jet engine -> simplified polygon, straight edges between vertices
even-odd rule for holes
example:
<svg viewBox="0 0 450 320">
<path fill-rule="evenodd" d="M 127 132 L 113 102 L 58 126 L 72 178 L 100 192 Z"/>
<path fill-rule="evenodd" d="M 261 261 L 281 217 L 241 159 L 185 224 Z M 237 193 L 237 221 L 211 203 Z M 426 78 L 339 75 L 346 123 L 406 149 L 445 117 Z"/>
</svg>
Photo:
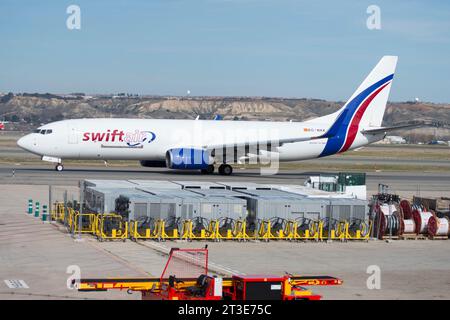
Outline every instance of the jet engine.
<svg viewBox="0 0 450 320">
<path fill-rule="evenodd" d="M 208 151 L 203 149 L 183 148 L 176 148 L 170 149 L 166 152 L 166 166 L 171 169 L 185 169 L 189 170 L 200 169 L 205 169 L 211 164 L 213 164 L 213 159 L 210 155 Z"/>
</svg>

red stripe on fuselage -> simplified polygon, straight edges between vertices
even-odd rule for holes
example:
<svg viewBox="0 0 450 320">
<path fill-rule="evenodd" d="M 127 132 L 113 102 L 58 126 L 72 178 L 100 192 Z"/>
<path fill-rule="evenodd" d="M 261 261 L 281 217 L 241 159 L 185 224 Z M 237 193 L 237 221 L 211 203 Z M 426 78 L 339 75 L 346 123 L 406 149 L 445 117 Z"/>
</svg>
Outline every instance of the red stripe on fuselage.
<svg viewBox="0 0 450 320">
<path fill-rule="evenodd" d="M 339 152 L 343 152 L 348 150 L 353 143 L 355 139 L 358 132 L 358 130 L 359 124 L 366 110 L 370 104 L 373 99 L 378 95 L 378 93 L 382 91 L 390 82 L 388 82 L 379 88 L 375 91 L 367 98 L 356 112 L 353 118 L 349 127 L 346 141 L 344 145 Z"/>
</svg>

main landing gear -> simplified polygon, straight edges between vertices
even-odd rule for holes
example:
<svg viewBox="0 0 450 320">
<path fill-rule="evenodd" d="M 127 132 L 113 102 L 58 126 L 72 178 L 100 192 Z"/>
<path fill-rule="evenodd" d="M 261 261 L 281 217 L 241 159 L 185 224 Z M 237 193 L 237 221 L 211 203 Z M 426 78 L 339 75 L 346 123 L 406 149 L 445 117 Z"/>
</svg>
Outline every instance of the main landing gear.
<svg viewBox="0 0 450 320">
<path fill-rule="evenodd" d="M 201 173 L 204 174 L 211 174 L 213 173 L 215 168 L 214 169 L 214 165 L 208 165 L 206 168 L 201 170 Z"/>
<path fill-rule="evenodd" d="M 220 175 L 231 175 L 233 171 L 232 167 L 230 165 L 226 164 L 223 164 L 219 166 L 218 171 Z M 201 173 L 204 174 L 213 174 L 214 172 L 214 165 L 210 165 L 204 169 L 201 170 Z"/>
<path fill-rule="evenodd" d="M 223 165 L 220 165 L 218 170 L 219 172 L 219 174 L 224 175 L 231 175 L 233 171 L 233 169 L 230 165 L 226 164 L 221 164 Z"/>
<path fill-rule="evenodd" d="M 59 172 L 63 171 L 64 170 L 64 166 L 60 163 L 59 163 L 55 166 L 55 170 Z"/>
</svg>

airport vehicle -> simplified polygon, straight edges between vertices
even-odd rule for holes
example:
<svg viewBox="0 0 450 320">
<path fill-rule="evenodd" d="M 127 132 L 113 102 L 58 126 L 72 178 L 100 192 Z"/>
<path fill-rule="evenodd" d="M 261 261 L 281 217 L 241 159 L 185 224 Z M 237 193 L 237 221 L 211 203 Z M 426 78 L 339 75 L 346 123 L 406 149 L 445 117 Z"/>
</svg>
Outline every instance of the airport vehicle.
<svg viewBox="0 0 450 320">
<path fill-rule="evenodd" d="M 166 300 L 320 300 L 322 296 L 314 294 L 303 286 L 315 286 L 342 285 L 342 280 L 327 276 L 296 276 L 288 274 L 283 276 L 265 275 L 237 275 L 227 278 L 208 275 L 208 249 L 187 249 L 171 248 L 168 260 L 160 278 L 131 278 L 81 279 L 78 284 L 74 279 L 72 283 L 81 291 L 87 291 L 126 290 L 130 292 L 137 291 L 141 292 L 143 300 L 153 300 L 157 299 Z"/>
<path fill-rule="evenodd" d="M 21 148 L 41 156 L 42 160 L 56 163 L 56 171 L 63 171 L 63 159 L 138 160 L 144 167 L 167 167 L 171 169 L 190 170 L 198 170 L 207 174 L 213 173 L 216 165 L 220 174 L 227 175 L 232 174 L 232 163 L 270 163 L 278 161 L 292 161 L 319 158 L 354 149 L 383 139 L 388 132 L 399 129 L 419 126 L 415 124 L 407 124 L 389 127 L 381 126 L 397 62 L 397 56 L 384 56 L 341 109 L 331 114 L 302 122 L 239 121 L 213 120 L 121 119 L 79 119 L 58 121 L 41 126 L 32 133 L 20 138 L 17 143 Z"/>
</svg>

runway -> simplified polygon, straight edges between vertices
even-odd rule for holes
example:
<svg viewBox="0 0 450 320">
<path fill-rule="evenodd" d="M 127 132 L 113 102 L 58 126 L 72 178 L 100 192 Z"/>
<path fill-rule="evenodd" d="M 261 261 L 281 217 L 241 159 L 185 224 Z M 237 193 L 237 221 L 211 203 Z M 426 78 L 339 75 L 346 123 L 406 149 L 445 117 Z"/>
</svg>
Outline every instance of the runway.
<svg viewBox="0 0 450 320">
<path fill-rule="evenodd" d="M 0 184 L 28 184 L 43 185 L 76 186 L 83 179 L 132 179 L 165 180 L 232 181 L 241 181 L 271 184 L 302 184 L 311 175 L 319 174 L 322 172 L 295 170 L 281 170 L 275 175 L 261 175 L 259 169 L 237 169 L 232 176 L 224 176 L 216 174 L 210 175 L 203 175 L 195 171 L 177 171 L 164 168 L 116 167 L 76 166 L 67 167 L 63 172 L 56 172 L 50 165 L 24 165 L 20 166 L 10 165 L 1 165 L 0 170 Z M 450 196 L 450 172 L 368 172 L 366 176 L 366 182 L 369 193 L 376 193 L 380 183 L 390 186 L 391 192 L 395 192 L 405 197 L 409 197 L 413 195 L 432 196 Z"/>
<path fill-rule="evenodd" d="M 352 151 L 344 155 L 340 154 L 315 160 L 308 160 L 299 162 L 283 163 L 280 171 L 274 175 L 261 175 L 259 169 L 235 169 L 233 176 L 209 175 L 202 175 L 195 171 L 176 171 L 163 168 L 148 168 L 140 167 L 137 162 L 113 163 L 108 167 L 97 165 L 92 161 L 85 164 L 79 163 L 66 163 L 64 172 L 56 172 L 51 164 L 44 163 L 36 156 L 26 152 L 15 146 L 15 142 L 9 142 L 0 149 L 0 158 L 6 159 L 0 166 L 0 184 L 25 184 L 67 186 L 77 186 L 80 180 L 88 178 L 97 179 L 137 179 L 160 180 L 241 181 L 276 184 L 302 184 L 309 176 L 327 172 L 353 171 L 366 172 L 368 196 L 377 192 L 379 183 L 389 185 L 391 192 L 399 194 L 404 197 L 411 197 L 415 195 L 439 197 L 444 196 L 450 196 L 450 151 L 449 147 L 431 146 L 421 146 L 371 145 L 361 150 Z"/>
</svg>

